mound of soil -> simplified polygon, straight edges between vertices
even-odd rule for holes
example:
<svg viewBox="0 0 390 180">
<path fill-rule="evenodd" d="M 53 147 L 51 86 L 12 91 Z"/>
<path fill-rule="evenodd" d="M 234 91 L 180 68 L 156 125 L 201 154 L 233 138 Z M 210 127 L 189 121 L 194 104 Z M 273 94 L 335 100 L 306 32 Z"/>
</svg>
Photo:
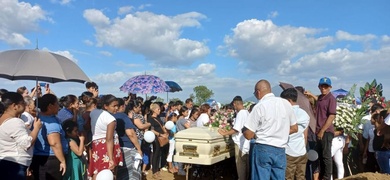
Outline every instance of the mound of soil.
<svg viewBox="0 0 390 180">
<path fill-rule="evenodd" d="M 390 179 L 390 175 L 378 173 L 361 173 L 359 174 L 358 174 L 350 176 L 343 178 L 343 180 L 388 180 Z"/>
</svg>

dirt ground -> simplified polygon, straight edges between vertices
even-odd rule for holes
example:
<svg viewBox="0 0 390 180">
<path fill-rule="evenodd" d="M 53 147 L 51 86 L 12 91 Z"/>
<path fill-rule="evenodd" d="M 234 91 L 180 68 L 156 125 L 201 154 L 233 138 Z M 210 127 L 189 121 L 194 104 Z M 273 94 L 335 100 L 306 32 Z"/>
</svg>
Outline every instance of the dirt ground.
<svg viewBox="0 0 390 180">
<path fill-rule="evenodd" d="M 184 180 L 187 178 L 184 176 L 177 175 L 177 173 L 173 174 L 168 172 L 162 171 L 161 170 L 162 179 L 165 180 Z M 224 176 L 226 177 L 221 176 L 215 179 L 224 180 L 231 180 L 235 179 L 228 175 Z M 148 180 L 153 180 L 152 173 L 152 172 L 150 169 L 146 178 Z M 204 178 L 197 178 L 193 177 L 188 179 L 198 179 L 198 180 L 202 179 L 203 180 Z M 212 179 L 214 178 L 208 177 L 205 178 L 207 179 Z"/>
<path fill-rule="evenodd" d="M 377 173 L 361 173 L 355 175 L 343 178 L 343 180 L 390 180 L 390 175 L 383 174 Z M 176 174 L 174 174 L 167 172 L 163 171 L 161 172 L 162 178 L 164 180 L 185 180 L 185 176 L 180 176 Z M 234 179 L 230 176 L 226 175 L 225 177 L 220 177 L 216 179 L 232 180 Z M 149 180 L 153 180 L 151 169 L 150 171 L 149 169 L 148 174 L 146 179 Z M 194 179 L 196 178 L 191 178 Z"/>
<path fill-rule="evenodd" d="M 388 180 L 390 179 L 390 175 L 383 174 L 377 173 L 361 173 L 359 174 L 355 174 L 357 175 L 349 176 L 342 179 L 344 180 Z"/>
<path fill-rule="evenodd" d="M 189 173 L 189 179 L 193 180 L 197 179 L 198 180 L 233 180 L 237 179 L 236 170 L 235 165 L 234 158 L 230 158 L 221 162 L 219 162 L 213 165 L 206 165 L 202 166 L 198 165 L 192 165 L 192 168 L 190 168 Z M 185 180 L 187 176 L 182 176 L 175 173 L 173 174 L 166 171 L 161 171 L 162 179 L 165 180 Z M 151 170 L 148 170 L 148 174 L 146 178 L 147 180 L 151 180 L 153 179 Z M 199 175 L 196 177 L 192 175 L 197 174 Z"/>
</svg>

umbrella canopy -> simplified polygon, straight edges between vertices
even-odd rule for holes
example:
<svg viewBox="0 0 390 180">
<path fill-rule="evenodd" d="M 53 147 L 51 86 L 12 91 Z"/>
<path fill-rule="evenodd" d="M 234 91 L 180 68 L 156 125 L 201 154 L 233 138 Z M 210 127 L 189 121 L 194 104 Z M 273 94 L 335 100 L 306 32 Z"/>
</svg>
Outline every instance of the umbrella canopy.
<svg viewBox="0 0 390 180">
<path fill-rule="evenodd" d="M 169 87 L 170 88 L 169 91 L 167 91 L 167 101 L 169 101 L 168 94 L 168 92 L 174 92 L 182 91 L 182 87 L 181 89 L 180 85 L 173 81 L 165 81 L 165 82 Z"/>
<path fill-rule="evenodd" d="M 168 92 L 170 88 L 169 87 L 163 80 L 156 76 L 152 75 L 140 75 L 131 78 L 124 83 L 119 89 L 124 92 L 138 94 L 138 93 L 143 94 L 154 94 L 164 92 Z"/>
<path fill-rule="evenodd" d="M 301 108 L 309 115 L 310 119 L 309 126 L 312 131 L 312 132 L 316 132 L 316 117 L 315 117 L 309 100 L 304 94 L 297 90 L 298 92 L 297 103 L 299 106 Z M 283 90 L 289 88 L 296 88 L 292 85 L 287 83 L 280 82 L 280 86 Z"/>
<path fill-rule="evenodd" d="M 334 97 L 337 98 L 341 97 L 341 98 L 347 95 L 348 93 L 349 92 L 345 90 L 340 88 L 340 89 L 335 90 L 331 92 Z"/>
<path fill-rule="evenodd" d="M 39 50 L 8 50 L 0 53 L 0 77 L 5 78 L 11 80 L 30 80 L 43 81 L 51 83 L 66 81 L 83 83 L 90 80 L 82 70 L 71 60 L 63 56 L 53 53 L 47 51 Z"/>
<path fill-rule="evenodd" d="M 180 85 L 173 81 L 165 81 L 165 82 L 169 87 L 170 88 L 169 92 L 175 92 L 182 91 L 182 87 L 181 89 Z"/>
</svg>

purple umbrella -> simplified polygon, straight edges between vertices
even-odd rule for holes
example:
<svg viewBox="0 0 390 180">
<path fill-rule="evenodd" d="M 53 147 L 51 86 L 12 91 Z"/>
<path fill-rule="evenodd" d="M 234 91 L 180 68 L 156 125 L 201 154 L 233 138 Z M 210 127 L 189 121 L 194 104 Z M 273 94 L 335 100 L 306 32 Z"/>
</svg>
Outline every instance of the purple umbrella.
<svg viewBox="0 0 390 180">
<path fill-rule="evenodd" d="M 140 75 L 131 78 L 124 83 L 120 88 L 121 91 L 129 93 L 138 94 L 138 93 L 143 94 L 154 94 L 164 92 L 166 92 L 170 90 L 169 86 L 161 79 L 159 77 L 152 75 Z"/>
<path fill-rule="evenodd" d="M 335 90 L 331 92 L 334 97 L 337 98 L 343 98 L 345 95 L 346 97 L 349 92 L 343 89 L 338 89 L 336 90 Z"/>
</svg>

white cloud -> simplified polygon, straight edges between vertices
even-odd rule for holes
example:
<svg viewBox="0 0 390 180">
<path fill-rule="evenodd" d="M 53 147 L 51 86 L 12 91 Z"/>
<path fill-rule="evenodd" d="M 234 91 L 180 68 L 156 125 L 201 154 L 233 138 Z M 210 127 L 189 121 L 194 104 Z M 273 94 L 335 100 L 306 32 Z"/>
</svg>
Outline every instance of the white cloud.
<svg viewBox="0 0 390 180">
<path fill-rule="evenodd" d="M 141 10 L 145 9 L 146 7 L 150 7 L 153 5 L 149 4 L 143 4 L 139 6 L 138 9 Z"/>
<path fill-rule="evenodd" d="M 76 63 L 79 61 L 75 58 L 74 58 L 73 54 L 72 54 L 68 51 L 54 51 L 54 53 L 56 53 L 66 57 Z"/>
<path fill-rule="evenodd" d="M 46 16 L 46 12 L 37 5 L 33 5 L 33 7 L 30 3 L 22 2 L 18 2 L 18 0 L 0 0 L 0 16 L 1 21 L 0 26 L 0 41 L 3 41 L 8 44 L 12 46 L 16 46 L 21 47 L 31 43 L 24 35 L 26 33 L 38 30 L 39 28 L 38 22 L 46 20 L 47 21 L 51 20 Z"/>
<path fill-rule="evenodd" d="M 124 80 L 127 78 L 133 77 L 128 75 L 130 75 L 130 73 L 121 72 L 117 71 L 119 72 L 109 73 L 101 73 L 94 77 L 93 80 L 100 83 L 109 83 L 120 82 Z"/>
<path fill-rule="evenodd" d="M 388 35 L 384 35 L 381 37 L 381 41 L 384 43 L 390 43 L 390 36 Z"/>
<path fill-rule="evenodd" d="M 122 6 L 124 7 L 120 7 L 118 11 L 118 14 L 121 15 L 126 14 L 131 12 L 134 8 L 133 6 Z"/>
<path fill-rule="evenodd" d="M 272 12 L 268 14 L 268 18 L 275 18 L 280 14 L 276 11 L 272 11 Z"/>
<path fill-rule="evenodd" d="M 42 50 L 51 52 L 57 54 L 61 55 L 71 60 L 77 64 L 78 62 L 78 60 L 74 57 L 72 53 L 66 50 L 62 51 L 52 51 L 45 47 L 43 48 L 42 49 Z"/>
<path fill-rule="evenodd" d="M 365 42 L 370 41 L 376 39 L 376 36 L 372 34 L 360 35 L 354 35 L 344 31 L 338 31 L 337 30 L 336 35 L 337 40 L 346 41 L 352 41 Z"/>
<path fill-rule="evenodd" d="M 214 64 L 200 64 L 196 69 L 195 71 L 199 74 L 206 75 L 214 72 L 216 68 L 216 65 Z"/>
<path fill-rule="evenodd" d="M 382 65 L 388 64 L 388 58 L 390 55 L 390 47 L 382 48 L 378 50 L 371 50 L 363 52 L 354 52 L 347 49 L 333 49 L 326 52 L 321 52 L 305 56 L 301 58 L 295 62 L 287 62 L 279 66 L 279 73 L 288 76 L 292 75 L 304 77 L 311 76 L 315 76 L 316 74 L 331 75 L 335 77 L 351 78 L 356 77 L 378 77 L 383 76 L 382 73 L 387 71 L 388 67 Z"/>
<path fill-rule="evenodd" d="M 214 98 L 223 103 L 228 103 L 236 95 L 240 95 L 246 98 L 252 95 L 252 91 L 254 84 L 258 81 L 249 78 L 245 79 L 240 79 L 219 77 L 215 74 L 216 66 L 215 64 L 210 64 L 206 63 L 204 64 L 200 64 L 196 67 L 192 69 L 174 68 L 158 68 L 152 69 L 148 72 L 124 72 L 120 71 L 111 73 L 101 73 L 91 79 L 99 85 L 99 91 L 103 93 L 111 93 L 117 96 L 124 96 L 125 93 L 119 91 L 119 87 L 127 80 L 134 76 L 145 74 L 155 75 L 166 81 L 170 80 L 176 82 L 182 87 L 183 91 L 173 93 L 169 93 L 169 98 L 175 97 L 184 100 L 192 93 L 194 87 L 202 85 L 206 87 L 214 92 Z M 166 93 L 161 93 L 156 95 L 166 100 Z M 139 96 L 143 96 L 140 93 Z"/>
<path fill-rule="evenodd" d="M 157 65 L 169 66 L 176 65 L 190 65 L 196 60 L 205 57 L 210 51 L 204 42 L 179 37 L 183 27 L 197 27 L 201 26 L 199 20 L 206 18 L 204 15 L 196 12 L 181 14 L 171 17 L 163 15 L 159 15 L 149 12 L 136 12 L 133 14 L 128 14 L 123 18 L 118 17 L 111 20 L 100 11 L 95 9 L 89 9 L 84 11 L 84 18 L 96 29 L 96 41 L 99 46 L 108 45 L 117 48 L 125 49 L 131 52 L 138 53 L 144 55 L 146 59 Z"/>
<path fill-rule="evenodd" d="M 73 0 L 50 0 L 51 3 L 57 3 L 62 5 L 66 5 L 70 4 Z"/>
<path fill-rule="evenodd" d="M 87 21 L 91 24 L 96 28 L 107 28 L 110 24 L 110 19 L 103 14 L 103 12 L 95 9 L 88 9 L 84 11 L 83 17 L 87 19 Z"/>
<path fill-rule="evenodd" d="M 326 47 L 328 43 L 332 42 L 332 37 L 314 37 L 322 30 L 303 27 L 282 26 L 278 26 L 269 20 L 265 21 L 253 19 L 240 22 L 233 30 L 233 35 L 227 35 L 224 40 L 225 44 L 225 48 L 231 56 L 236 58 L 243 62 L 246 66 L 247 72 L 254 73 L 260 73 L 269 72 L 275 70 L 275 67 L 284 61 L 288 60 L 307 53 L 318 51 Z"/>
<path fill-rule="evenodd" d="M 132 68 L 137 67 L 141 67 L 144 65 L 142 64 L 136 64 L 126 63 L 122 61 L 118 61 L 114 64 L 117 66 L 122 67 L 127 67 Z"/>
<path fill-rule="evenodd" d="M 320 78 L 326 76 L 332 78 L 334 89 L 343 88 L 348 90 L 352 85 L 356 83 L 358 87 L 363 86 L 365 82 L 370 82 L 374 79 L 383 84 L 390 84 L 390 79 L 383 73 L 388 71 L 388 68 L 390 52 L 390 39 L 388 35 L 384 35 L 380 37 L 372 34 L 366 34 L 360 35 L 342 31 L 337 31 L 334 36 L 319 36 L 322 30 L 304 27 L 278 26 L 272 23 L 272 21 L 249 20 L 238 23 L 233 29 L 233 33 L 225 37 L 225 45 L 220 48 L 239 61 L 238 66 L 251 77 L 259 74 L 274 84 L 278 82 L 288 82 L 294 85 L 301 85 L 314 92 L 318 93 L 317 85 Z M 350 41 L 354 42 L 353 47 L 348 45 L 345 48 L 345 43 L 349 43 Z M 365 46 L 365 48 L 359 51 L 359 45 Z"/>
<path fill-rule="evenodd" d="M 60 3 L 62 5 L 71 4 L 69 3 L 73 0 L 61 0 Z"/>
<path fill-rule="evenodd" d="M 88 46 L 92 46 L 95 44 L 90 40 L 84 40 L 83 43 Z"/>
<path fill-rule="evenodd" d="M 113 54 L 107 51 L 99 51 L 100 54 L 106 56 L 107 57 L 111 57 L 112 55 Z"/>
</svg>

